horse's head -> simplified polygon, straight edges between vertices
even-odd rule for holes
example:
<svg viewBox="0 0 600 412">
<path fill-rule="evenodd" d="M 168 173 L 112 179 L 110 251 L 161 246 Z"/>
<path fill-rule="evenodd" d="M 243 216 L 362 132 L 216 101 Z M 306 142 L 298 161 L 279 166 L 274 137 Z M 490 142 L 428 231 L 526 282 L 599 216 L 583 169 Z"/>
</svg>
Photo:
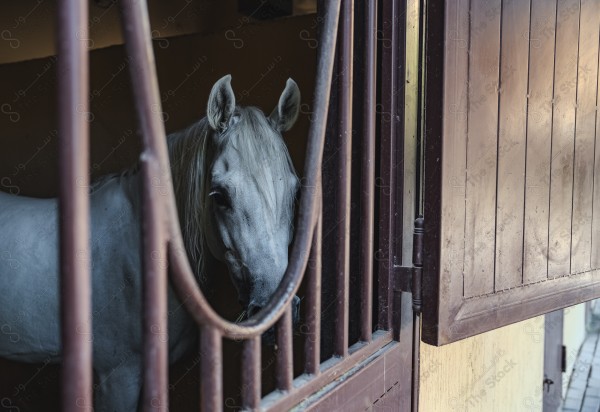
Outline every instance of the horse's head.
<svg viewBox="0 0 600 412">
<path fill-rule="evenodd" d="M 237 107 L 229 74 L 216 82 L 210 94 L 207 110 L 207 120 L 210 128 L 211 154 L 207 160 L 204 198 L 206 241 L 212 254 L 227 265 L 238 294 L 239 301 L 250 317 L 267 303 L 280 283 L 288 264 L 288 249 L 293 237 L 293 206 L 299 183 L 281 133 L 290 129 L 297 119 L 300 103 L 300 92 L 295 82 L 289 79 L 276 107 L 268 117 L 255 107 Z M 299 298 L 295 296 L 293 303 L 293 319 L 297 322 Z"/>
</svg>

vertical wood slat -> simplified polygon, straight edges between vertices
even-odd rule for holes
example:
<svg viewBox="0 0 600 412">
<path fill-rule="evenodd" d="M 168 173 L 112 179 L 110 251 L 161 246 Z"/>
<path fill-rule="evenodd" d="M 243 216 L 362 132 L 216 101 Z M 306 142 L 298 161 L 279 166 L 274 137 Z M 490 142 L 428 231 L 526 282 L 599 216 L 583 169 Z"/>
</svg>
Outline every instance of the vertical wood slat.
<svg viewBox="0 0 600 412">
<path fill-rule="evenodd" d="M 378 295 L 378 310 L 379 314 L 378 327 L 386 330 L 390 328 L 392 320 L 392 299 L 390 283 L 390 271 L 393 264 L 392 257 L 392 248 L 393 238 L 391 228 L 393 228 L 394 186 L 395 188 L 394 175 L 391 171 L 395 163 L 395 154 L 396 142 L 394 138 L 396 131 L 394 118 L 397 110 L 394 92 L 397 88 L 396 78 L 397 74 L 396 68 L 398 43 L 398 26 L 396 22 L 398 18 L 398 2 L 393 0 L 382 0 L 382 5 L 381 9 L 382 33 L 380 41 L 381 57 L 381 104 L 379 108 L 380 116 L 380 166 L 376 180 L 379 200 L 379 231 L 377 251 L 375 257 L 378 263 L 378 278 L 379 282 Z"/>
<path fill-rule="evenodd" d="M 493 0 L 485 2 L 475 1 L 471 3 L 471 12 L 468 110 L 466 204 L 465 229 L 464 293 L 466 298 L 494 292 L 495 228 L 496 204 L 497 139 L 498 125 L 498 99 L 499 60 L 502 0 Z"/>
<path fill-rule="evenodd" d="M 277 331 L 276 369 L 276 380 L 278 389 L 284 391 L 290 391 L 293 386 L 293 355 L 292 332 L 292 311 L 291 306 L 288 306 L 276 325 Z"/>
<path fill-rule="evenodd" d="M 334 339 L 334 353 L 339 356 L 346 356 L 348 352 L 349 292 L 349 256 L 350 234 L 351 155 L 352 141 L 352 113 L 353 47 L 353 0 L 343 0 L 340 18 L 340 40 L 338 44 L 339 62 L 339 130 L 339 149 L 338 153 L 340 170 L 338 184 L 338 211 L 339 223 L 336 232 L 337 243 L 336 254 L 336 323 Z"/>
<path fill-rule="evenodd" d="M 548 267 L 548 277 L 552 278 L 570 273 L 572 199 L 573 191 L 573 167 L 576 93 L 579 31 L 579 0 L 560 0 L 557 4 L 557 20 L 555 63 L 553 125 L 552 134 L 552 150 L 550 184 Z"/>
<path fill-rule="evenodd" d="M 591 261 L 591 268 L 594 269 L 600 268 L 600 137 L 600 113 L 596 112 L 596 118 L 595 141 L 594 170 L 593 183 L 593 193 L 592 228 Z M 596 106 L 600 109 L 600 66 L 598 70 Z M 599 53 L 600 51 L 600 43 L 599 45 Z"/>
<path fill-rule="evenodd" d="M 580 32 L 577 85 L 577 99 L 575 127 L 575 149 L 573 179 L 573 211 L 571 235 L 571 273 L 577 273 L 589 270 L 591 262 L 592 210 L 594 163 L 595 157 L 594 152 L 596 125 L 596 109 L 598 66 L 598 51 L 600 0 L 581 0 Z"/>
<path fill-rule="evenodd" d="M 306 298 L 306 323 L 307 327 L 305 335 L 305 372 L 314 375 L 318 375 L 320 371 L 320 349 L 321 341 L 320 337 L 321 321 L 321 262 L 322 228 L 322 209 L 320 207 L 315 230 L 313 235 L 313 239 L 306 278 L 307 291 Z M 319 187 L 317 196 L 321 197 L 321 187 Z"/>
<path fill-rule="evenodd" d="M 60 238 L 62 370 L 61 377 L 62 411 L 76 411 L 93 408 L 92 388 L 92 362 L 91 287 L 89 206 L 89 125 L 87 117 L 89 110 L 88 92 L 89 62 L 87 43 L 81 39 L 88 39 L 88 3 L 75 0 L 61 0 L 58 4 L 58 91 L 58 101 L 59 111 L 58 124 L 60 140 L 59 162 L 60 174 Z"/>
<path fill-rule="evenodd" d="M 422 169 L 423 163 L 417 161 L 417 152 L 423 149 L 418 145 L 418 137 L 422 130 L 421 119 L 421 97 L 420 92 L 423 76 L 421 60 L 424 54 L 421 46 L 422 38 L 422 13 L 420 0 L 408 0 L 406 4 L 406 17 L 402 22 L 405 26 L 405 42 L 404 65 L 398 65 L 401 71 L 399 75 L 405 85 L 403 95 L 404 105 L 403 109 L 404 127 L 404 138 L 401 163 L 397 162 L 402 175 L 402 220 L 396 229 L 399 233 L 397 239 L 402 239 L 401 244 L 397 245 L 397 253 L 402 257 L 402 266 L 412 266 L 413 239 L 409 234 L 414 230 L 414 220 L 417 214 L 416 208 L 418 203 L 422 208 L 422 190 L 417 187 L 417 168 Z M 420 169 L 419 176 L 423 176 Z"/>
<path fill-rule="evenodd" d="M 503 3 L 501 23 L 501 58 L 498 131 L 496 222 L 495 271 L 495 290 L 502 290 L 522 285 L 522 269 L 525 167 L 525 155 L 527 140 L 527 101 L 529 50 L 527 39 L 530 28 L 530 1 L 511 1 Z"/>
<path fill-rule="evenodd" d="M 439 92 L 432 96 L 435 89 L 431 86 L 434 80 L 438 84 L 444 95 L 443 108 L 434 113 L 432 109 L 428 113 L 428 122 L 434 122 L 441 125 L 434 135 L 426 129 L 426 151 L 439 150 L 440 142 L 444 139 L 441 173 L 448 177 L 441 186 L 441 199 L 449 199 L 441 221 L 440 238 L 446 247 L 440 249 L 441 275 L 440 293 L 442 301 L 450 302 L 452 296 L 463 296 L 463 282 L 452 280 L 452 273 L 462 273 L 465 265 L 465 212 L 467 149 L 469 80 L 470 18 L 469 1 L 462 0 L 456 2 L 448 3 L 445 18 L 446 31 L 452 35 L 446 37 L 446 46 L 444 50 L 444 75 L 434 72 L 438 67 L 427 66 L 429 89 L 426 100 L 439 99 Z M 434 219 L 437 212 L 427 208 L 436 201 L 429 196 L 439 196 L 430 190 L 425 190 L 424 196 L 426 225 L 435 225 Z M 439 313 L 446 322 L 451 323 L 457 308 L 452 308 Z M 438 186 L 432 173 L 424 175 L 426 187 Z M 429 316 L 432 312 L 425 312 L 424 316 Z M 424 281 L 424 286 L 430 285 Z M 424 325 L 429 319 L 424 319 Z M 427 17 L 432 18 L 430 12 Z"/>
<path fill-rule="evenodd" d="M 223 411 L 223 376 L 222 353 L 222 337 L 217 329 L 210 326 L 202 325 L 200 332 L 200 399 L 201 404 L 200 408 L 202 412 Z"/>
<path fill-rule="evenodd" d="M 529 74 L 529 98 L 527 122 L 527 137 L 524 233 L 523 274 L 523 283 L 527 284 L 542 280 L 547 278 L 549 195 L 549 186 L 551 151 L 553 93 L 554 77 L 554 62 L 556 34 L 556 0 L 531 0 L 531 24 L 529 37 L 530 65 Z"/>
<path fill-rule="evenodd" d="M 244 341 L 242 355 L 242 368 L 241 372 L 242 382 L 242 406 L 244 410 L 255 410 L 259 407 L 261 398 L 261 335 Z"/>
<path fill-rule="evenodd" d="M 168 164 L 160 164 L 160 159 L 167 159 L 166 147 L 160 143 L 166 138 L 161 112 L 155 61 L 152 49 L 147 2 L 129 0 L 120 2 L 122 14 L 122 27 L 126 49 L 130 59 L 130 73 L 137 114 L 144 145 L 144 154 L 141 158 L 141 172 L 143 180 L 142 203 L 142 230 L 143 244 L 142 261 L 144 277 L 144 362 L 142 403 L 144 410 L 157 409 L 168 410 L 168 334 L 167 311 L 167 267 L 160 262 L 167 257 L 167 229 L 164 218 L 166 211 L 166 202 L 160 188 L 156 183 L 168 178 L 169 174 Z"/>
<path fill-rule="evenodd" d="M 376 65 L 377 61 L 376 50 L 377 8 L 377 1 L 367 1 L 365 5 L 366 22 L 365 27 L 365 68 L 364 117 L 365 115 L 362 145 L 361 186 L 361 203 L 360 268 L 361 284 L 360 288 L 361 294 L 361 325 L 360 340 L 370 343 L 372 335 L 372 302 L 373 280 L 373 249 L 374 227 L 375 143 L 375 117 L 376 95 Z"/>
</svg>

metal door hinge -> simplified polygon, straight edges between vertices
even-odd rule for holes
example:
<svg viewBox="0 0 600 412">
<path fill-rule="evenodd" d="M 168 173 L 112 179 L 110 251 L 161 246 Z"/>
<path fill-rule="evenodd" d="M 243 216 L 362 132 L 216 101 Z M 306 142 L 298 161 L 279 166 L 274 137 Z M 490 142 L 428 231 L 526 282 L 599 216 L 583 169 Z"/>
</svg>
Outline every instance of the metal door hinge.
<svg viewBox="0 0 600 412">
<path fill-rule="evenodd" d="M 566 372 L 567 366 L 567 354 L 566 347 L 567 346 L 563 345 L 561 347 L 561 372 Z"/>
<path fill-rule="evenodd" d="M 420 314 L 422 309 L 422 282 L 423 260 L 423 248 L 424 226 L 424 218 L 421 216 L 415 220 L 413 236 L 413 251 L 412 266 L 395 266 L 393 271 L 394 283 L 394 291 L 398 291 L 407 292 L 412 294 L 412 306 L 415 313 Z"/>
</svg>

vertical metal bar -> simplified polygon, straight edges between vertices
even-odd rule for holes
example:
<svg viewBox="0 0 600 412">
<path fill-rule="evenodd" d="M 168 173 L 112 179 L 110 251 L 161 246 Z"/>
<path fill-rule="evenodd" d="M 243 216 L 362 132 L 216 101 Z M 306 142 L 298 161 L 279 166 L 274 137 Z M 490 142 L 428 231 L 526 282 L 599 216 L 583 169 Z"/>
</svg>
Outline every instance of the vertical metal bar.
<svg viewBox="0 0 600 412">
<path fill-rule="evenodd" d="M 380 113 L 381 122 L 380 153 L 380 166 L 379 175 L 376 180 L 378 188 L 380 202 L 379 215 L 379 224 L 380 228 L 377 253 L 379 285 L 378 295 L 379 317 L 378 323 L 380 328 L 388 330 L 392 322 L 392 287 L 390 287 L 390 276 L 393 265 L 393 242 L 395 183 L 395 174 L 393 170 L 396 160 L 396 123 L 395 119 L 397 109 L 395 92 L 397 88 L 398 34 L 398 21 L 399 17 L 398 0 L 382 0 L 382 38 L 380 42 L 381 48 L 381 102 Z"/>
<path fill-rule="evenodd" d="M 159 163 L 161 159 L 167 159 L 166 149 L 164 144 L 165 134 L 157 82 L 155 64 L 152 48 L 147 5 L 145 1 L 125 0 L 121 2 L 123 20 L 122 24 L 126 48 L 131 61 L 130 72 L 140 127 L 143 137 L 144 151 L 140 159 L 143 179 L 142 214 L 144 289 L 144 365 L 142 403 L 144 410 L 153 410 L 158 406 L 161 410 L 168 410 L 168 373 L 167 288 L 166 241 L 166 197 L 163 189 L 170 175 L 168 165 Z"/>
<path fill-rule="evenodd" d="M 201 361 L 200 374 L 200 392 L 201 411 L 206 412 L 223 411 L 223 406 L 222 398 L 223 396 L 223 376 L 222 353 L 222 337 L 219 331 L 215 327 L 204 325 L 201 327 L 200 344 Z"/>
<path fill-rule="evenodd" d="M 93 407 L 92 390 L 91 288 L 89 206 L 89 125 L 88 121 L 89 109 L 88 95 L 89 59 L 87 47 L 88 31 L 88 3 L 76 0 L 61 0 L 58 4 L 58 96 L 59 114 L 58 123 L 60 139 L 59 165 L 60 171 L 60 253 L 61 275 L 61 330 L 63 363 L 61 376 L 62 411 L 74 411 Z"/>
<path fill-rule="evenodd" d="M 259 335 L 244 342 L 242 354 L 242 406 L 244 410 L 256 410 L 259 406 L 261 398 L 261 337 Z"/>
<path fill-rule="evenodd" d="M 376 96 L 376 58 L 377 0 L 365 2 L 365 12 L 366 18 L 365 31 L 365 88 L 363 114 L 365 115 L 362 146 L 361 189 L 361 219 L 360 223 L 361 241 L 360 251 L 361 297 L 361 340 L 367 342 L 371 341 L 372 333 L 372 309 L 373 263 L 374 211 L 375 157 L 375 118 Z"/>
<path fill-rule="evenodd" d="M 277 324 L 277 342 L 276 367 L 277 367 L 276 374 L 277 388 L 284 391 L 288 391 L 292 389 L 293 373 L 293 358 L 292 353 L 293 349 L 292 342 L 292 313 L 291 306 L 288 306 Z"/>
<path fill-rule="evenodd" d="M 339 64 L 339 164 L 340 170 L 338 184 L 338 215 L 340 223 L 337 228 L 336 274 L 337 282 L 336 315 L 336 325 L 334 345 L 335 354 L 339 356 L 346 356 L 348 352 L 349 293 L 349 262 L 350 228 L 351 174 L 352 122 L 353 44 L 353 0 L 343 0 L 340 21 Z"/>
<path fill-rule="evenodd" d="M 307 313 L 306 322 L 307 328 L 305 336 L 305 372 L 309 374 L 318 375 L 320 371 L 320 349 L 321 309 L 321 273 L 322 219 L 322 208 L 319 207 L 317 222 L 313 237 L 306 282 L 307 287 L 306 302 L 306 309 Z M 322 201 L 321 196 L 322 188 L 319 186 L 318 195 L 321 203 Z"/>
<path fill-rule="evenodd" d="M 160 263 L 162 259 L 166 259 L 166 245 L 165 228 L 161 226 L 164 210 L 159 209 L 156 204 L 160 201 L 157 195 L 156 188 L 152 188 L 150 183 L 155 176 L 159 175 L 159 169 L 156 163 L 142 162 L 142 171 L 144 180 L 142 214 L 143 218 L 142 229 L 143 236 L 144 304 L 144 372 L 143 396 L 142 400 L 144 409 L 148 411 L 160 405 L 160 410 L 168 410 L 168 371 L 167 296 L 167 277 L 166 266 Z"/>
</svg>

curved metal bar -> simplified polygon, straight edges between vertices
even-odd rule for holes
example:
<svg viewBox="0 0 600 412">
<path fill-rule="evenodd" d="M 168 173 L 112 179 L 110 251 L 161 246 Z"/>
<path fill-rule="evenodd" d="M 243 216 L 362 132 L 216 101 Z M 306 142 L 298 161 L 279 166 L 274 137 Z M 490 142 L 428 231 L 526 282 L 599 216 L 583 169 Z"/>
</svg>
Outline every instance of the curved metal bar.
<svg viewBox="0 0 600 412">
<path fill-rule="evenodd" d="M 138 117 L 144 144 L 144 150 L 140 158 L 143 183 L 142 192 L 143 271 L 144 277 L 143 287 L 144 315 L 144 366 L 142 402 L 144 410 L 159 409 L 168 409 L 168 352 L 167 291 L 168 283 L 166 266 L 160 263 L 167 255 L 168 228 L 163 216 L 168 209 L 162 189 L 165 185 L 162 180 L 170 180 L 165 131 L 161 115 L 160 102 L 154 57 L 150 36 L 149 16 L 146 2 L 134 0 L 121 0 L 122 23 L 126 49 L 131 59 L 130 72 Z"/>
<path fill-rule="evenodd" d="M 268 304 L 252 318 L 237 325 L 225 320 L 214 311 L 200 290 L 185 253 L 174 200 L 172 185 L 168 184 L 168 199 L 170 230 L 169 257 L 172 281 L 179 296 L 185 296 L 184 304 L 197 323 L 214 326 L 226 337 L 234 339 L 247 339 L 262 333 L 272 326 L 282 315 L 296 292 L 299 286 L 306 268 L 318 211 L 318 182 L 321 177 L 321 168 L 331 85 L 340 6 L 340 0 L 334 0 L 326 2 L 325 27 L 321 34 L 320 51 L 318 58 L 314 112 L 315 118 L 310 129 L 305 162 L 303 183 L 299 208 L 298 227 L 291 251 L 289 264 L 282 281 Z M 161 158 L 161 165 L 169 159 Z M 165 148 L 167 142 L 160 142 Z"/>
</svg>

